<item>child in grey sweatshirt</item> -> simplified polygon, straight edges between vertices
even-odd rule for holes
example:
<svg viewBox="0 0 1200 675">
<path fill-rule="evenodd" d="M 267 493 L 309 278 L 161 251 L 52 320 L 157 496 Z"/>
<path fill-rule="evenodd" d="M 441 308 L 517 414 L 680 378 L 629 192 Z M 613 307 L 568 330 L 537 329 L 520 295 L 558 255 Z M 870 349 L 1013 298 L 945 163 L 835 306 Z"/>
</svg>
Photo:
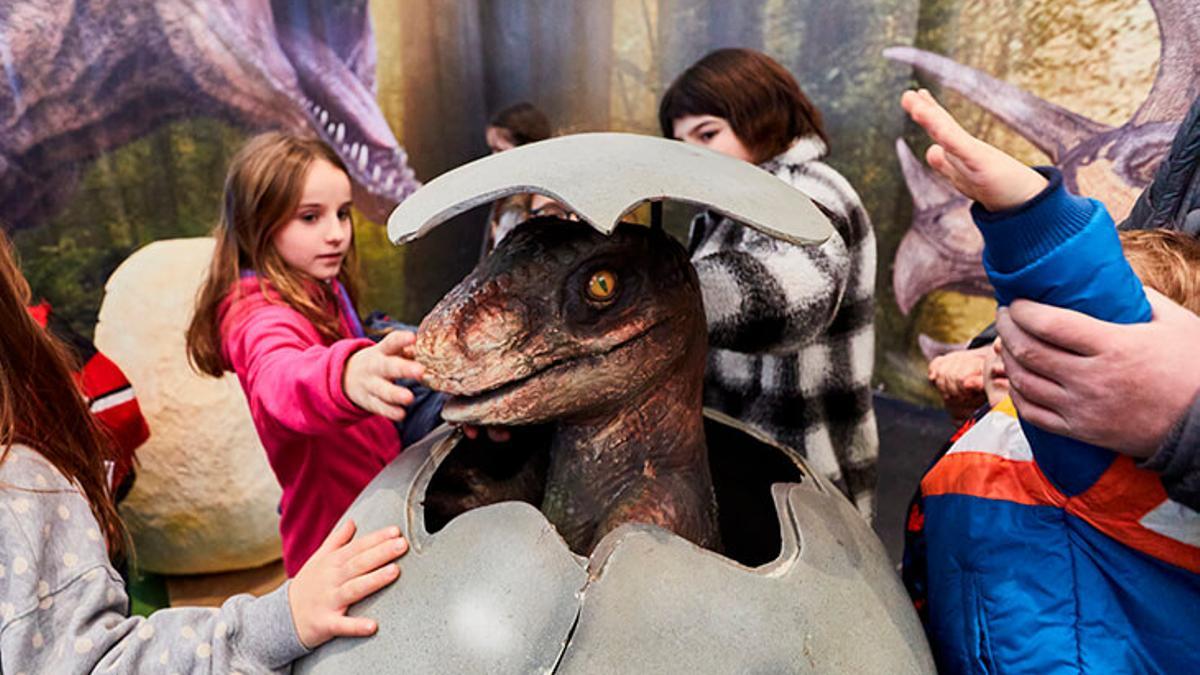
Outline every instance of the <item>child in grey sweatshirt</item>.
<svg viewBox="0 0 1200 675">
<path fill-rule="evenodd" d="M 348 521 L 334 530 L 293 579 L 265 597 L 235 596 L 219 608 L 180 608 L 160 610 L 147 618 L 126 616 L 128 601 L 121 578 L 109 562 L 109 549 L 119 550 L 122 530 L 103 476 L 103 460 L 109 448 L 91 420 L 73 379 L 64 349 L 26 314 L 29 291 L 13 260 L 6 237 L 0 232 L 0 623 L 0 674 L 132 673 L 256 673 L 288 671 L 293 660 L 335 636 L 366 636 L 376 632 L 374 620 L 344 616 L 349 606 L 398 578 L 400 568 L 392 562 L 407 549 L 398 527 L 390 527 L 356 538 L 354 524 Z"/>
<path fill-rule="evenodd" d="M 289 670 L 291 661 L 307 652 L 294 627 L 288 601 L 288 584 L 258 599 L 245 594 L 231 598 L 220 608 L 182 608 L 157 611 L 148 618 L 125 616 L 128 601 L 121 578 L 110 563 L 100 530 L 86 500 L 72 484 L 38 453 L 23 446 L 13 446 L 0 466 L 0 596 L 0 670 L 6 673 L 46 673 L 135 672 L 141 673 L 232 672 L 257 673 Z"/>
</svg>

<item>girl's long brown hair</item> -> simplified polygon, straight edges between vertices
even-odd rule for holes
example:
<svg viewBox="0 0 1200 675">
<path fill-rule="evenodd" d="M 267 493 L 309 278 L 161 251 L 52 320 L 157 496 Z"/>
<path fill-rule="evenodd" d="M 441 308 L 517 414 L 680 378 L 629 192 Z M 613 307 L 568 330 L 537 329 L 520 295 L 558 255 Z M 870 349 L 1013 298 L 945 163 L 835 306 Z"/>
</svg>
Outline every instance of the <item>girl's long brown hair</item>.
<svg viewBox="0 0 1200 675">
<path fill-rule="evenodd" d="M 22 444 L 38 452 L 64 475 L 80 487 L 106 539 L 110 556 L 116 558 L 125 551 L 125 532 L 108 489 L 105 461 L 113 459 L 109 443 L 95 422 L 72 374 L 73 361 L 66 347 L 35 323 L 26 310 L 30 297 L 29 287 L 18 269 L 7 237 L 0 230 L 0 463 L 4 462 L 13 444 Z"/>
<path fill-rule="evenodd" d="M 278 254 L 272 242 L 275 233 L 292 218 L 301 200 L 308 171 L 315 160 L 324 160 L 348 174 L 345 165 L 333 150 L 319 140 L 278 132 L 269 132 L 252 138 L 233 158 L 225 182 L 220 219 L 213 232 L 216 247 L 207 278 L 198 294 L 196 309 L 187 332 L 188 358 L 198 371 L 218 378 L 229 368 L 222 351 L 220 331 L 220 310 L 223 300 L 237 287 L 242 269 L 256 272 L 264 296 L 268 287 L 278 293 L 283 302 L 302 314 L 326 340 L 335 341 L 341 337 L 337 303 L 326 284 L 316 284 L 288 266 Z M 353 240 L 338 277 L 354 303 L 358 290 L 355 250 Z"/>
</svg>

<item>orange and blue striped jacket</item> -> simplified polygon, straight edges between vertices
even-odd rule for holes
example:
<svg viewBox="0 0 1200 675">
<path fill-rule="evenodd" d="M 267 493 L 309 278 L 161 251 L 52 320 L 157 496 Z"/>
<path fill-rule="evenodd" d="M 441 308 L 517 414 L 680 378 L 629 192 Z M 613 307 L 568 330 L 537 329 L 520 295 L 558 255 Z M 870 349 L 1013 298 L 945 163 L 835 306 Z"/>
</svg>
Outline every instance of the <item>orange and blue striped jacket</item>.
<svg viewBox="0 0 1200 675">
<path fill-rule="evenodd" d="M 1200 672 L 1200 650 L 1194 649 L 1200 623 L 1200 514 L 1169 499 L 1157 474 L 1140 468 L 1127 456 L 1052 434 L 1020 421 L 1011 403 L 1006 400 L 965 430 L 924 476 L 910 519 L 905 575 L 911 589 L 928 597 L 917 599 L 940 670 L 944 672 Z M 1046 171 L 1052 185 L 1026 205 L 1001 215 L 972 210 L 985 239 L 984 263 L 1002 306 L 1019 296 L 1078 310 L 1108 321 L 1132 323 L 1150 320 L 1150 310 L 1141 286 L 1122 254 L 1112 221 L 1100 203 L 1067 195 L 1056 171 Z"/>
</svg>

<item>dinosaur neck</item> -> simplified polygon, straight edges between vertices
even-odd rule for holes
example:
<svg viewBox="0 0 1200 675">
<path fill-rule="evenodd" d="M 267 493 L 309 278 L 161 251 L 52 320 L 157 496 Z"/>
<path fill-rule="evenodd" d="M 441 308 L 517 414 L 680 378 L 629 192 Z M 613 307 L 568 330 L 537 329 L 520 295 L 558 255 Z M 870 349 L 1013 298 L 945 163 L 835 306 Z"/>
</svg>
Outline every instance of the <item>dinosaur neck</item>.
<svg viewBox="0 0 1200 675">
<path fill-rule="evenodd" d="M 586 554 L 607 532 L 626 521 L 655 523 L 706 546 L 715 535 L 715 509 L 703 427 L 702 404 L 704 334 L 700 331 L 699 348 L 691 348 L 667 371 L 666 379 L 650 384 L 620 407 L 587 418 L 560 421 L 553 443 L 542 510 L 574 551 Z"/>
</svg>

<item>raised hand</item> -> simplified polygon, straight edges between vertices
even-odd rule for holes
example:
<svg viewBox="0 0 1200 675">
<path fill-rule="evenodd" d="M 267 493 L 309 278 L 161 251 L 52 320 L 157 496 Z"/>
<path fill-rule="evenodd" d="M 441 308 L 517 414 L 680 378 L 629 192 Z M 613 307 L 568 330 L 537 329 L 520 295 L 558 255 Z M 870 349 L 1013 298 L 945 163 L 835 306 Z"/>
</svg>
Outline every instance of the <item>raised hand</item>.
<svg viewBox="0 0 1200 675">
<path fill-rule="evenodd" d="M 351 542 L 357 528 L 352 520 L 347 520 L 334 529 L 292 580 L 288 590 L 288 598 L 294 624 L 301 643 L 310 650 L 337 636 L 369 636 L 377 631 L 377 623 L 370 618 L 345 616 L 348 607 L 397 579 L 400 573 L 399 566 L 392 562 L 407 551 L 408 546 L 398 527 L 386 527 Z"/>
<path fill-rule="evenodd" d="M 412 347 L 416 337 L 411 331 L 396 331 L 389 334 L 378 343 L 353 354 L 347 362 L 343 375 L 343 388 L 346 395 L 353 403 L 366 411 L 381 415 L 396 422 L 402 420 L 406 413 L 404 407 L 412 403 L 413 395 L 410 390 L 393 382 L 398 379 L 408 379 L 419 380 L 424 373 L 424 367 L 412 358 Z"/>
<path fill-rule="evenodd" d="M 901 105 L 913 121 L 922 127 L 935 142 L 926 153 L 926 160 L 932 168 L 947 179 L 965 196 L 978 202 L 989 211 L 999 211 L 1015 207 L 1028 201 L 1044 189 L 1047 183 L 1046 179 L 1035 171 L 1002 151 L 971 135 L 937 102 L 926 89 L 907 91 L 901 96 Z"/>
</svg>

